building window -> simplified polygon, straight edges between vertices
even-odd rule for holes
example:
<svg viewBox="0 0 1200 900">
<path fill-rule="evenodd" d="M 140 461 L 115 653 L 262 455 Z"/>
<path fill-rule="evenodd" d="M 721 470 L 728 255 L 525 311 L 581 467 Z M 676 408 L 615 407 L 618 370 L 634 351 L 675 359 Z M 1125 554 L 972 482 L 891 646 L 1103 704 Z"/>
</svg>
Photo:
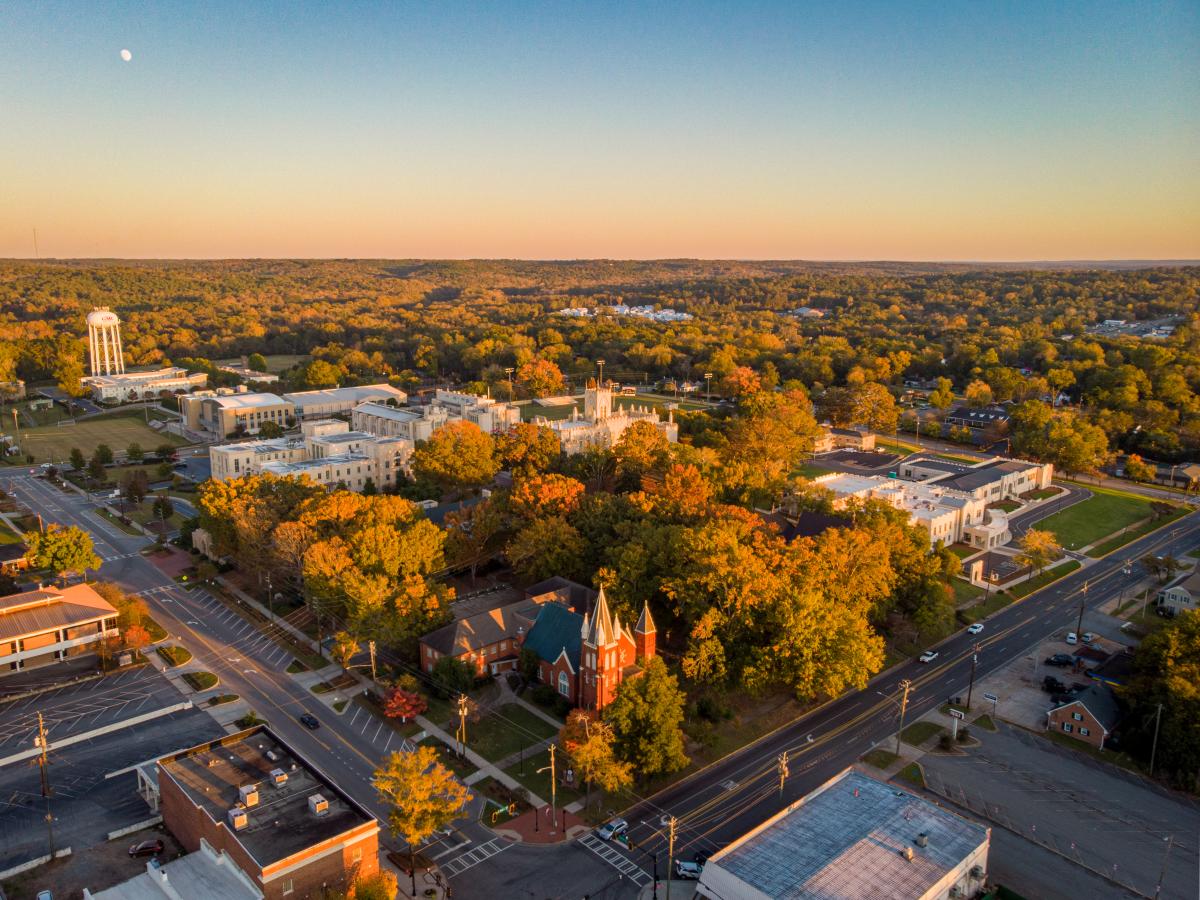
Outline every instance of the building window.
<svg viewBox="0 0 1200 900">
<path fill-rule="evenodd" d="M 1090 730 L 1085 727 L 1081 727 L 1079 730 L 1079 734 L 1082 736 L 1090 736 Z"/>
<path fill-rule="evenodd" d="M 351 859 L 353 863 L 358 863 L 362 861 L 363 851 L 361 847 L 355 847 L 352 852 Z"/>
<path fill-rule="evenodd" d="M 284 881 L 282 885 L 282 894 L 286 896 L 292 894 L 294 890 L 294 880 L 289 878 Z"/>
<path fill-rule="evenodd" d="M 1082 721 L 1082 714 L 1078 712 L 1072 712 L 1072 719 L 1076 721 Z"/>
<path fill-rule="evenodd" d="M 1062 730 L 1067 733 L 1071 733 L 1073 730 L 1073 726 L 1069 723 L 1063 723 Z"/>
<path fill-rule="evenodd" d="M 566 697 L 570 697 L 570 689 L 569 678 L 566 672 L 560 672 L 558 678 L 558 687 L 559 693 Z"/>
</svg>

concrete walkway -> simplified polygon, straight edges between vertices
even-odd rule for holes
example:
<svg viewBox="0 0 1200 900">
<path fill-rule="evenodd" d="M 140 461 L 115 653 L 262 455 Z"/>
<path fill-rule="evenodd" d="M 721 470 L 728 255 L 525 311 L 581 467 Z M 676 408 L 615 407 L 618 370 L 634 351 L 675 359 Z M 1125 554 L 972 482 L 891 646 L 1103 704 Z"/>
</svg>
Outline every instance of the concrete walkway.
<svg viewBox="0 0 1200 900">
<path fill-rule="evenodd" d="M 528 793 L 530 803 L 536 806 L 546 806 L 545 801 L 528 790 L 515 779 L 468 747 L 464 749 L 466 759 L 478 770 L 463 781 L 467 786 L 477 783 L 490 776 L 510 789 Z M 448 733 L 434 724 L 423 716 L 416 716 L 415 721 L 430 735 L 437 738 L 450 748 L 457 749 L 457 741 Z"/>
</svg>

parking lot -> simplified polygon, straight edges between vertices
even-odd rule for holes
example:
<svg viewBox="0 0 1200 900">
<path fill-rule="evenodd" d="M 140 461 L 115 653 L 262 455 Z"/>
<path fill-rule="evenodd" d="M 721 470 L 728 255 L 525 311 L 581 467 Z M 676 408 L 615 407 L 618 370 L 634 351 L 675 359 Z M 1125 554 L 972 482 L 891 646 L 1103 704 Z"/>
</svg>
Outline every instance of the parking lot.
<svg viewBox="0 0 1200 900">
<path fill-rule="evenodd" d="M 195 708 L 160 716 L 142 724 L 89 739 L 49 753 L 49 776 L 52 792 L 50 807 L 53 818 L 55 847 L 71 846 L 75 853 L 104 842 L 107 833 L 143 821 L 152 814 L 136 790 L 136 775 L 131 771 L 112 778 L 107 775 L 225 733 L 208 714 Z M 40 771 L 35 761 L 23 761 L 0 767 L 0 870 L 47 853 L 49 838 L 45 820 L 46 804 L 41 792 Z M 47 889 L 55 886 L 50 878 L 39 886 Z"/>
<path fill-rule="evenodd" d="M 974 730 L 982 745 L 959 755 L 926 755 L 921 761 L 929 789 L 973 815 L 1081 869 L 1080 877 L 1100 888 L 1098 896 L 1123 896 L 1125 891 L 1153 897 L 1166 855 L 1168 837 L 1172 842 L 1162 897 L 1194 898 L 1199 894 L 1197 836 L 1200 831 L 1200 805 L 1192 798 L 1173 793 L 1122 769 L 1097 762 L 1085 755 L 1018 728 L 1001 724 L 997 734 Z M 1056 893 L 1039 880 L 1042 873 L 1032 870 L 1018 847 L 996 858 L 992 872 L 1026 896 L 1046 896 Z M 1084 882 L 1071 881 L 1058 896 L 1081 896 Z"/>
<path fill-rule="evenodd" d="M 183 698 L 169 681 L 150 667 L 141 667 L 94 680 L 85 681 L 0 704 L 0 759 L 30 748 L 37 733 L 37 719 L 40 712 L 48 737 L 52 742 L 71 735 L 89 731 L 179 703 Z"/>
</svg>

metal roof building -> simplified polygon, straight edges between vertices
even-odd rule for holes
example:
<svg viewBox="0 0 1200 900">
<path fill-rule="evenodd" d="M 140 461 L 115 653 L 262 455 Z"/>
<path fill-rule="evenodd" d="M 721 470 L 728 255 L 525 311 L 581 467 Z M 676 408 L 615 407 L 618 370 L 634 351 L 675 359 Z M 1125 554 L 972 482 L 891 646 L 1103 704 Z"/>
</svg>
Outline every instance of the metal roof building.
<svg viewBox="0 0 1200 900">
<path fill-rule="evenodd" d="M 991 829 L 956 815 L 916 795 L 849 768 L 711 857 L 704 866 L 696 895 L 711 900 L 792 900 L 798 898 L 862 900 L 866 898 L 939 898 L 972 896 L 985 882 Z"/>
</svg>

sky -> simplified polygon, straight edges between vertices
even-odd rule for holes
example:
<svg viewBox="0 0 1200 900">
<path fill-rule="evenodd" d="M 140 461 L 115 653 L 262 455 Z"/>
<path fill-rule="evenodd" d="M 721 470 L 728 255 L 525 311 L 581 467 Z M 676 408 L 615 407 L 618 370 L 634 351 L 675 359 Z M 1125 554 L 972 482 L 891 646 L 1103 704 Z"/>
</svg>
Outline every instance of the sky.
<svg viewBox="0 0 1200 900">
<path fill-rule="evenodd" d="M 289 2 L 121 3 L 0 2 L 0 257 L 33 257 L 56 257 L 658 258 L 1008 260 L 1200 258 L 1200 2 L 1084 2 L 679 2 Z"/>
</svg>

